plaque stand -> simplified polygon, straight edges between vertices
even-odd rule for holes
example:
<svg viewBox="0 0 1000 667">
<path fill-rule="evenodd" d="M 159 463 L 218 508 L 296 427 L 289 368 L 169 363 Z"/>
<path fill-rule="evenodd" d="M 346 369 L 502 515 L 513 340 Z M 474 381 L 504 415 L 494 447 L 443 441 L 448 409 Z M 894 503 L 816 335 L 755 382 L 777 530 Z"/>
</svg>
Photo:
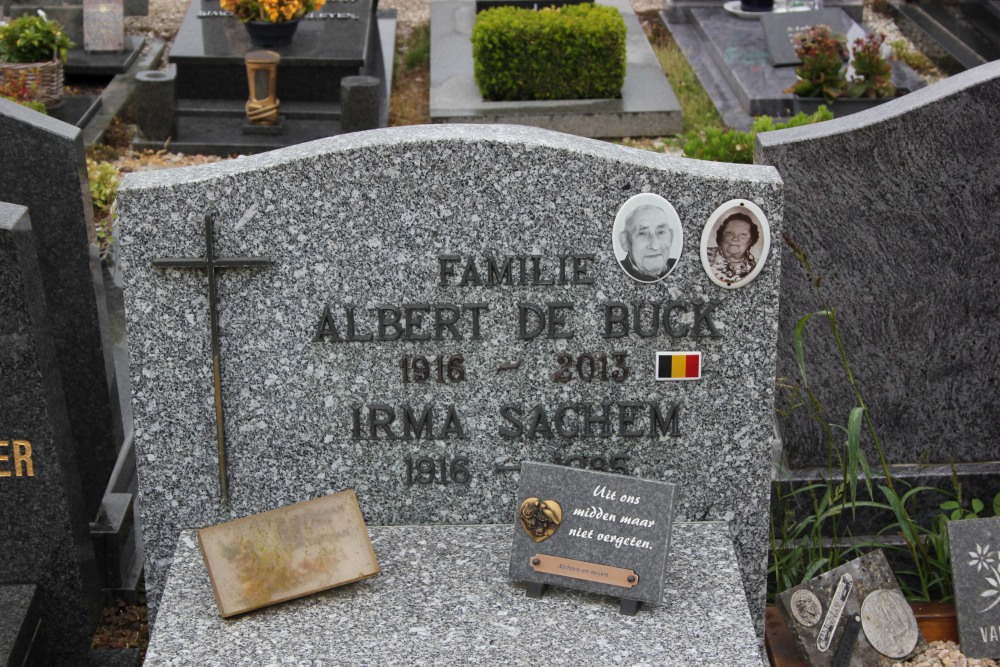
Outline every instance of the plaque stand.
<svg viewBox="0 0 1000 667">
<path fill-rule="evenodd" d="M 525 597 L 533 599 L 538 599 L 542 598 L 547 586 L 546 584 L 537 582 L 525 582 Z M 629 616 L 635 616 L 641 606 L 643 601 L 623 598 L 620 598 L 620 613 Z"/>
</svg>

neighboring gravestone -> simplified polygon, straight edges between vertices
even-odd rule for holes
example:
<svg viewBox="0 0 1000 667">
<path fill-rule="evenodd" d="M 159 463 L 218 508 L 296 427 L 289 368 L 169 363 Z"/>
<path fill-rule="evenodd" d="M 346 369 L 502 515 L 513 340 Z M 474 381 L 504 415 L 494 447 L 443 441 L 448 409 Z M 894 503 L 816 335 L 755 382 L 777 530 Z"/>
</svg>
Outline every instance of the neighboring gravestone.
<svg viewBox="0 0 1000 667">
<path fill-rule="evenodd" d="M 678 486 L 677 521 L 725 519 L 730 525 L 752 612 L 762 631 L 774 385 L 773 362 L 779 264 L 771 257 L 753 282 L 728 290 L 709 280 L 698 255 L 702 229 L 717 208 L 735 198 L 757 203 L 778 235 L 782 230 L 781 184 L 772 169 L 683 160 L 527 127 L 449 125 L 356 133 L 206 167 L 128 175 L 118 194 L 131 362 L 147 583 L 154 609 L 181 529 L 208 525 L 353 487 L 369 525 L 511 522 L 522 460 L 555 461 L 671 482 Z M 665 280 L 642 284 L 622 270 L 613 247 L 612 231 L 618 211 L 635 193 L 657 193 L 676 209 L 679 259 Z M 702 352 L 701 379 L 657 382 L 656 351 Z"/>
<path fill-rule="evenodd" d="M 960 644 L 964 655 L 971 658 L 1000 658 L 1000 548 L 1000 518 L 952 521 L 947 523 L 949 545 L 955 594 L 956 613 L 958 621 Z"/>
<path fill-rule="evenodd" d="M 991 260 L 991 249 L 1000 243 L 996 218 L 1000 205 L 1000 134 L 992 130 L 1000 97 L 1000 62 L 994 62 L 945 80 L 866 112 L 820 124 L 757 135 L 756 162 L 775 165 L 786 183 L 786 233 L 805 253 L 821 285 L 819 297 L 799 262 L 784 243 L 778 361 L 778 375 L 793 384 L 800 379 L 791 336 L 798 318 L 828 307 L 835 308 L 841 336 L 856 382 L 873 418 L 887 458 L 892 463 L 936 463 L 1000 460 L 1000 420 L 996 419 L 997 353 L 1000 343 L 996 297 L 1000 266 Z M 804 355 L 810 383 L 825 408 L 825 421 L 846 425 L 849 411 L 856 403 L 828 326 L 821 317 L 806 326 Z M 821 428 L 801 409 L 780 421 L 786 457 L 793 468 L 828 465 L 828 454 Z M 943 466 L 942 482 L 950 489 L 950 470 Z"/>
<path fill-rule="evenodd" d="M 43 270 L 35 252 L 37 245 L 24 207 L 0 203 L 0 342 L 0 480 L 0 532 L 5 546 L 0 584 L 31 583 L 38 585 L 42 615 L 41 628 L 50 641 L 45 641 L 45 664 L 75 666 L 85 661 L 91 637 L 101 611 L 101 591 L 79 476 L 67 415 L 66 403 L 78 397 L 66 394 L 61 383 L 50 333 L 52 316 L 42 289 Z M 15 608 L 0 614 L 15 616 Z"/>
<path fill-rule="evenodd" d="M 111 342 L 108 336 L 108 322 L 81 133 L 79 129 L 0 98 L 0 145 L 5 146 L 0 166 L 0 200 L 29 207 L 41 271 L 40 276 L 51 318 L 50 324 L 57 357 L 57 367 L 64 389 L 72 399 L 67 402 L 73 447 L 83 490 L 82 509 L 91 521 L 96 518 L 117 457 L 122 438 Z"/>
</svg>

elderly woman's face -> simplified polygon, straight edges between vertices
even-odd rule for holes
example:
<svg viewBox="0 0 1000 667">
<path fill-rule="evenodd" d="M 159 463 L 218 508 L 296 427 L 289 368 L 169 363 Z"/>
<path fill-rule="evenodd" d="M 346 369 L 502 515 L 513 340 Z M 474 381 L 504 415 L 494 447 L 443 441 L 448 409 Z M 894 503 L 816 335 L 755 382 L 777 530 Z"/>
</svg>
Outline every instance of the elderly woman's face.
<svg viewBox="0 0 1000 667">
<path fill-rule="evenodd" d="M 726 259 L 733 261 L 737 261 L 742 260 L 749 249 L 751 237 L 751 228 L 750 223 L 742 220 L 734 220 L 727 223 L 723 232 L 721 250 Z"/>
</svg>

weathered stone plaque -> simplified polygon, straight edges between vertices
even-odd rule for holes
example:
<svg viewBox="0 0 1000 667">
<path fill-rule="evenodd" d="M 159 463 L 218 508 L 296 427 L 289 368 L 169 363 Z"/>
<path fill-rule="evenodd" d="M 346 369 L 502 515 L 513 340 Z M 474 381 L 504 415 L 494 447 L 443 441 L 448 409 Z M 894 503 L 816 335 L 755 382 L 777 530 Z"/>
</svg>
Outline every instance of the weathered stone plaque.
<svg viewBox="0 0 1000 667">
<path fill-rule="evenodd" d="M 542 461 L 677 484 L 676 518 L 729 522 L 757 627 L 762 630 L 773 408 L 778 262 L 770 257 L 755 280 L 734 291 L 714 285 L 698 260 L 701 230 L 720 204 L 740 197 L 759 205 L 776 235 L 781 234 L 781 184 L 772 169 L 683 160 L 527 127 L 451 125 L 361 132 L 206 167 L 128 175 L 119 194 L 137 446 L 150 597 L 154 606 L 181 527 L 217 523 L 354 487 L 369 525 L 501 523 L 515 516 L 521 461 Z M 684 239 L 675 255 L 672 242 L 642 238 L 644 219 L 615 221 L 626 202 L 639 193 L 651 193 L 671 204 Z M 657 352 L 700 353 L 699 378 L 681 382 L 657 381 Z M 632 263 L 664 277 L 649 283 L 624 271 L 614 249 L 625 233 Z M 204 268 L 208 251 L 231 264 L 212 278 Z M 229 504 L 222 503 L 219 463 L 224 461 Z M 214 220 L 213 243 L 206 245 L 205 217 Z M 266 266 L 242 266 L 253 257 L 271 260 Z"/>
<path fill-rule="evenodd" d="M 517 498 L 518 506 L 511 552 L 510 577 L 516 581 L 573 588 L 629 600 L 658 604 L 662 601 L 676 490 L 673 484 L 596 471 L 571 469 L 552 464 L 524 462 L 521 467 L 521 482 Z"/>
<path fill-rule="evenodd" d="M 89 52 L 98 52 L 121 51 L 124 47 L 124 11 L 123 0 L 83 0 L 83 19 L 84 49 Z"/>
<path fill-rule="evenodd" d="M 1000 658 L 1000 518 L 983 518 L 973 520 L 951 521 L 947 524 L 960 643 L 964 656 L 977 658 Z"/>
<path fill-rule="evenodd" d="M 378 574 L 379 568 L 354 490 L 342 492 L 198 530 L 199 543 L 220 613 L 224 618 L 374 576 Z"/>
<path fill-rule="evenodd" d="M 785 591 L 777 597 L 777 604 L 805 662 L 813 667 L 889 667 L 925 649 L 927 645 L 917 625 L 912 610 L 905 599 L 881 550 L 876 550 L 801 585 Z"/>
</svg>

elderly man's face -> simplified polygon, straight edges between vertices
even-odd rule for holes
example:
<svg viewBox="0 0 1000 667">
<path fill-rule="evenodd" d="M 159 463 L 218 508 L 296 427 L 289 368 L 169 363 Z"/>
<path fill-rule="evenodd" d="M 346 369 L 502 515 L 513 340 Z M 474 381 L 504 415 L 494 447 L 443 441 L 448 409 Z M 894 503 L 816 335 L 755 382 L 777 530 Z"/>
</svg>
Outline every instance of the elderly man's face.
<svg viewBox="0 0 1000 667">
<path fill-rule="evenodd" d="M 727 223 L 722 235 L 722 252 L 726 259 L 733 261 L 739 261 L 743 259 L 750 246 L 751 234 L 751 227 L 748 222 L 741 220 L 734 220 Z"/>
<path fill-rule="evenodd" d="M 622 242 L 627 248 L 634 264 L 641 270 L 653 276 L 659 275 L 663 271 L 667 264 L 670 247 L 672 243 L 672 232 L 669 226 L 666 214 L 658 209 L 650 209 L 639 212 L 634 218 L 631 233 L 625 231 L 622 236 Z"/>
</svg>

